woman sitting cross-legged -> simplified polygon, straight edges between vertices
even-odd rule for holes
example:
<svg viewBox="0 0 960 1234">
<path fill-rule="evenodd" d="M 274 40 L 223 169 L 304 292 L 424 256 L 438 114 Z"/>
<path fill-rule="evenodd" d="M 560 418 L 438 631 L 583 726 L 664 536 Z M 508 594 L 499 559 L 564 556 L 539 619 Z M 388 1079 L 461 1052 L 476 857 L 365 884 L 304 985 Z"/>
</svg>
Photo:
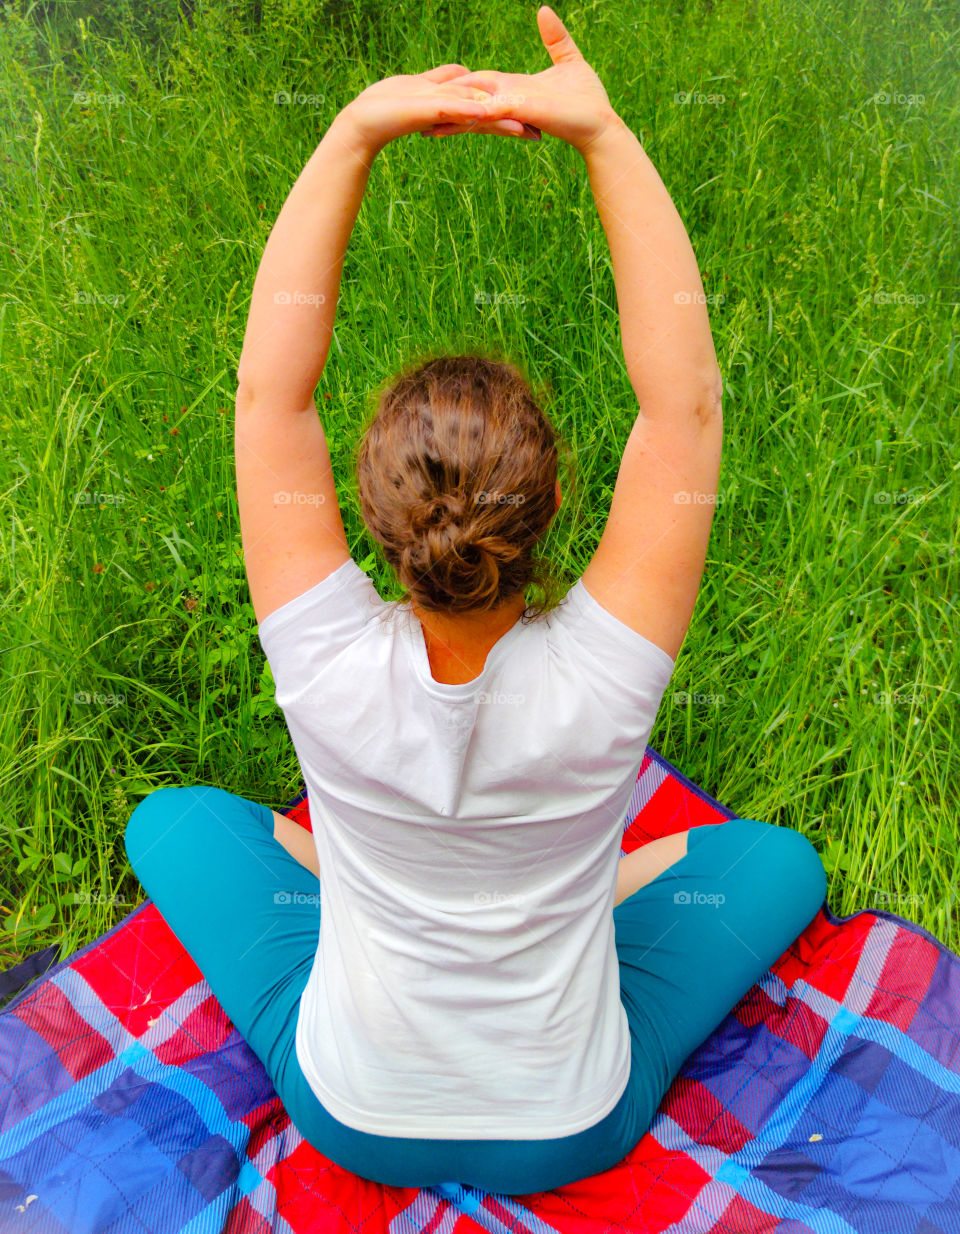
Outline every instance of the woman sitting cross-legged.
<svg viewBox="0 0 960 1234">
<path fill-rule="evenodd" d="M 620 859 L 625 815 L 661 700 L 691 617 L 705 560 L 722 448 L 721 386 L 697 263 L 683 225 L 656 171 L 553 11 L 543 6 L 537 21 L 553 67 L 529 77 L 446 65 L 415 77 L 391 77 L 364 91 L 338 114 L 293 187 L 270 236 L 255 281 L 238 375 L 235 429 L 237 486 L 247 572 L 260 635 L 308 792 L 313 836 L 267 808 L 210 785 L 159 789 L 135 808 L 125 833 L 128 856 L 139 878 L 266 1069 L 295 1127 L 332 1162 L 379 1183 L 415 1187 L 455 1181 L 497 1193 L 541 1192 L 607 1170 L 634 1148 L 683 1062 L 816 915 L 826 893 L 823 866 L 809 841 L 793 830 L 741 818 L 663 837 Z M 561 599 L 551 594 L 536 554 L 562 499 L 556 434 L 517 365 L 479 355 L 433 356 L 385 386 L 355 458 L 363 518 L 405 590 L 403 602 L 386 603 L 350 556 L 314 392 L 329 350 L 343 259 L 374 157 L 388 141 L 412 132 L 468 132 L 565 139 L 582 155 L 612 253 L 626 365 L 638 402 L 604 532 L 586 570 Z"/>
</svg>

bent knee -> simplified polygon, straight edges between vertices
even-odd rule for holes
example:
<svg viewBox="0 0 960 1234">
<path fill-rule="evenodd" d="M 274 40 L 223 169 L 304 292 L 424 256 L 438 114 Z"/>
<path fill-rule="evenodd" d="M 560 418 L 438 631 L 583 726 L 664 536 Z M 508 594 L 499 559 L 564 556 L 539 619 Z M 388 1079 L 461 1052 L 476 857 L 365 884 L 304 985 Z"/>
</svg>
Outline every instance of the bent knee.
<svg viewBox="0 0 960 1234">
<path fill-rule="evenodd" d="M 225 834 L 237 834 L 241 840 L 248 831 L 258 836 L 265 829 L 273 835 L 273 818 L 270 810 L 215 785 L 196 785 L 192 786 L 167 786 L 150 792 L 132 812 L 125 829 L 124 837 L 128 860 L 139 876 L 143 864 L 152 860 L 169 861 L 172 848 L 179 856 L 211 854 L 222 843 Z"/>
<path fill-rule="evenodd" d="M 825 899 L 827 887 L 826 873 L 820 855 L 809 839 L 794 828 L 747 819 L 738 819 L 749 846 L 747 850 L 756 867 L 756 876 L 766 882 L 809 919 L 813 917 Z"/>
<path fill-rule="evenodd" d="M 201 787 L 165 786 L 152 791 L 138 804 L 132 812 L 124 830 L 124 842 L 129 863 L 136 871 L 151 851 L 157 851 L 162 842 L 177 825 L 180 819 L 198 804 L 197 793 L 204 791 Z"/>
<path fill-rule="evenodd" d="M 169 828 L 181 812 L 184 789 L 172 786 L 148 792 L 127 820 L 127 825 L 123 832 L 123 843 L 127 851 L 127 858 L 135 871 L 144 856 L 157 843 L 165 828 Z"/>
</svg>

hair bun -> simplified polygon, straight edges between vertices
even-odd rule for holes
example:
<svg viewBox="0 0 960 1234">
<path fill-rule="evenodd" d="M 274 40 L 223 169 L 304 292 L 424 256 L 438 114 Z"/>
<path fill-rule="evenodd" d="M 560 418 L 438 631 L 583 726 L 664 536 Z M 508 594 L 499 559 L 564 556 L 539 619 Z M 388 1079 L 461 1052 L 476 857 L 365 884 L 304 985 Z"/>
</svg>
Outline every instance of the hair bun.
<svg viewBox="0 0 960 1234">
<path fill-rule="evenodd" d="M 514 365 L 471 353 L 463 356 L 434 357 L 412 367 L 381 392 L 375 415 L 363 435 L 356 460 L 362 517 L 409 598 L 427 610 L 451 614 L 484 611 L 523 593 L 531 583 L 546 590 L 553 580 L 535 553 L 556 512 L 555 489 L 559 457 L 556 435 L 524 377 Z"/>
<path fill-rule="evenodd" d="M 451 523 L 463 523 L 465 506 L 463 498 L 454 494 L 442 493 L 420 501 L 410 509 L 410 529 L 414 536 L 421 537 L 431 530 L 447 529 Z"/>
</svg>

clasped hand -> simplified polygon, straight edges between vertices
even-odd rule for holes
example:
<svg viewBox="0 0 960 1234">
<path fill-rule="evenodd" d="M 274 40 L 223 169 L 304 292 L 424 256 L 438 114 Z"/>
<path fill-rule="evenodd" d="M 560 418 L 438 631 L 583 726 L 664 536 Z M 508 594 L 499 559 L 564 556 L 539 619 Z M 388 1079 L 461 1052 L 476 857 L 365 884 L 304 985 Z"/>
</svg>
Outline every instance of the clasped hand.
<svg viewBox="0 0 960 1234">
<path fill-rule="evenodd" d="M 341 113 L 357 146 L 371 156 L 393 139 L 416 132 L 433 137 L 469 132 L 512 135 L 536 141 L 542 132 L 563 139 L 584 154 L 612 120 L 617 120 L 602 83 L 583 57 L 558 16 L 546 4 L 537 11 L 538 28 L 553 65 L 537 74 L 511 74 L 488 70 L 472 72 L 459 63 L 446 64 L 417 75 L 397 75 L 378 81 L 358 95 Z"/>
</svg>

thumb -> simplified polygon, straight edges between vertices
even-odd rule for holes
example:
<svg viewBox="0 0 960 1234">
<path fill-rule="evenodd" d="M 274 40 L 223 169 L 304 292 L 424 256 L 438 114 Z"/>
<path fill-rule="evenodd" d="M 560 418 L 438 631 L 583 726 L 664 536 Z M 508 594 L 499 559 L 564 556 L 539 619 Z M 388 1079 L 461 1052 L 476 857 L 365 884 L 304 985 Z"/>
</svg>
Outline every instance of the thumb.
<svg viewBox="0 0 960 1234">
<path fill-rule="evenodd" d="M 584 59 L 560 18 L 548 5 L 542 5 L 537 12 L 538 27 L 543 42 L 554 64 L 559 64 Z"/>
</svg>

